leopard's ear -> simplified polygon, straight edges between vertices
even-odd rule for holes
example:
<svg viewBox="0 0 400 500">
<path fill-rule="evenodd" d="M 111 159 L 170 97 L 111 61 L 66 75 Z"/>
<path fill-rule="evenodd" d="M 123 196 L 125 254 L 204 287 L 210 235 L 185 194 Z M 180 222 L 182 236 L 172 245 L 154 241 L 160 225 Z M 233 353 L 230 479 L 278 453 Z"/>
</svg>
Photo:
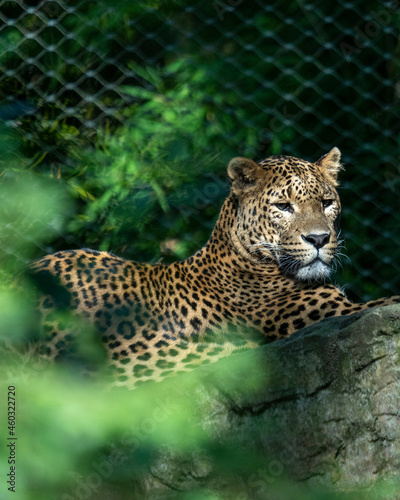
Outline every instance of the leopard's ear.
<svg viewBox="0 0 400 500">
<path fill-rule="evenodd" d="M 337 179 L 339 171 L 344 169 L 343 168 L 340 162 L 341 154 L 340 150 L 335 146 L 331 151 L 323 156 L 317 160 L 316 164 L 319 165 L 327 177 L 331 180 L 334 185 L 337 185 Z"/>
<path fill-rule="evenodd" d="M 259 180 L 266 174 L 262 167 L 250 159 L 242 157 L 236 157 L 231 160 L 228 166 L 228 175 L 232 182 L 232 190 L 235 194 L 239 194 L 242 192 L 256 187 Z"/>
</svg>

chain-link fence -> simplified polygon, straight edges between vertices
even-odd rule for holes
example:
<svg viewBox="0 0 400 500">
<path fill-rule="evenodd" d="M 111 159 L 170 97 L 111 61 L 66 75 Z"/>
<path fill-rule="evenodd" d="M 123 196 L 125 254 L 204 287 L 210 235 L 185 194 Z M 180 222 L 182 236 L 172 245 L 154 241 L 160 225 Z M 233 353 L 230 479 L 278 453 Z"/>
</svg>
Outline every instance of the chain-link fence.
<svg viewBox="0 0 400 500">
<path fill-rule="evenodd" d="M 157 258 L 171 251 L 182 258 L 205 241 L 225 193 L 223 172 L 228 158 L 241 154 L 260 159 L 276 152 L 314 160 L 337 145 L 342 151 L 346 171 L 342 176 L 343 230 L 350 262 L 345 260 L 336 280 L 363 299 L 400 292 L 400 240 L 398 207 L 399 171 L 399 46 L 400 4 L 396 1 L 340 0 L 333 5 L 321 0 L 279 0 L 267 3 L 256 0 L 159 1 L 12 0 L 0 2 L 0 117 L 2 122 L 3 169 L 25 169 L 63 181 L 74 188 L 78 203 L 76 218 L 48 243 L 46 249 L 80 245 L 108 248 L 132 258 Z M 93 154 L 104 172 L 112 156 L 120 158 L 126 149 L 154 170 L 155 181 L 142 169 L 134 178 L 137 185 L 104 200 L 104 190 L 99 192 L 97 173 L 83 152 Z M 171 172 L 183 178 L 179 185 L 170 180 Z M 161 211 L 148 207 L 147 200 L 151 198 Z M 181 166 L 168 170 L 174 157 Z M 150 224 L 158 224 L 163 230 L 153 231 Z M 114 135 L 120 142 L 109 146 Z M 150 144 L 156 152 L 150 153 L 145 145 Z M 98 155 L 105 149 L 107 160 Z M 160 181 L 160 170 L 167 171 Z"/>
</svg>

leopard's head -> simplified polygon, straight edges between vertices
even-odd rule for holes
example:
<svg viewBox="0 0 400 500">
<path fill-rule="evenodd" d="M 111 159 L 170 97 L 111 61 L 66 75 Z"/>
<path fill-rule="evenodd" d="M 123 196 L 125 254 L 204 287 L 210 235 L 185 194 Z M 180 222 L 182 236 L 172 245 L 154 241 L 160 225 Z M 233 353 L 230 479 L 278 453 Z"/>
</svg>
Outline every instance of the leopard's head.
<svg viewBox="0 0 400 500">
<path fill-rule="evenodd" d="M 228 174 L 232 182 L 231 195 L 235 202 L 237 211 L 237 221 L 231 229 L 231 239 L 237 251 L 247 259 L 261 264 L 275 262 L 284 273 L 302 281 L 321 281 L 329 276 L 333 260 L 338 251 L 338 237 L 341 207 L 337 189 L 337 176 L 340 169 L 340 152 L 338 148 L 334 148 L 314 163 L 287 156 L 271 156 L 258 164 L 251 160 L 244 158 L 235 158 L 229 163 Z"/>
</svg>

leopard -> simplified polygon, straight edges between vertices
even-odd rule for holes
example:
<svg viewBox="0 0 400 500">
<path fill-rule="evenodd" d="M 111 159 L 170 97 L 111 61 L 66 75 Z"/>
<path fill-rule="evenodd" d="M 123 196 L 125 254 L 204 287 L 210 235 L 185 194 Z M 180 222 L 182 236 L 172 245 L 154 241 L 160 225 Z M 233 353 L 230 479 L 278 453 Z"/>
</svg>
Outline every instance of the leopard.
<svg viewBox="0 0 400 500">
<path fill-rule="evenodd" d="M 107 252 L 83 248 L 55 252 L 32 263 L 31 272 L 43 282 L 56 283 L 41 294 L 38 305 L 43 335 L 36 345 L 39 355 L 55 362 L 67 356 L 79 331 L 64 323 L 53 314 L 60 306 L 60 294 L 53 291 L 57 289 L 65 291 L 63 305 L 87 324 L 93 326 L 106 354 L 106 363 L 115 385 L 132 389 L 145 382 L 162 380 L 166 377 L 214 362 L 223 357 L 287 337 L 306 327 L 329 317 L 349 315 L 371 308 L 400 302 L 400 297 L 385 298 L 364 303 L 352 303 L 342 291 L 328 281 L 341 246 L 340 233 L 341 206 L 338 191 L 338 173 L 342 170 L 340 149 L 334 148 L 314 162 L 290 156 L 274 155 L 259 162 L 241 156 L 230 160 L 227 170 L 230 181 L 230 191 L 224 202 L 210 237 L 204 246 L 187 259 L 169 264 L 138 263 Z"/>
</svg>

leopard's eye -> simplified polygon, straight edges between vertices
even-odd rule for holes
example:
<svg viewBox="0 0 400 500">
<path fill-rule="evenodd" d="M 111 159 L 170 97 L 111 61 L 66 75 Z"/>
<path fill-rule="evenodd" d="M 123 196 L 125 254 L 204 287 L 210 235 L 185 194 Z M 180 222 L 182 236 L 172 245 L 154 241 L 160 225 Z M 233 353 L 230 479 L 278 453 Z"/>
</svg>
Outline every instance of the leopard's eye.
<svg viewBox="0 0 400 500">
<path fill-rule="evenodd" d="M 327 207 L 331 206 L 334 201 L 333 199 L 324 199 L 326 200 L 322 200 L 322 204 L 324 209 L 329 208 Z"/>
<path fill-rule="evenodd" d="M 293 206 L 289 203 L 275 203 L 274 206 L 280 210 L 282 211 L 286 211 L 291 213 L 295 210 L 293 210 Z"/>
</svg>

